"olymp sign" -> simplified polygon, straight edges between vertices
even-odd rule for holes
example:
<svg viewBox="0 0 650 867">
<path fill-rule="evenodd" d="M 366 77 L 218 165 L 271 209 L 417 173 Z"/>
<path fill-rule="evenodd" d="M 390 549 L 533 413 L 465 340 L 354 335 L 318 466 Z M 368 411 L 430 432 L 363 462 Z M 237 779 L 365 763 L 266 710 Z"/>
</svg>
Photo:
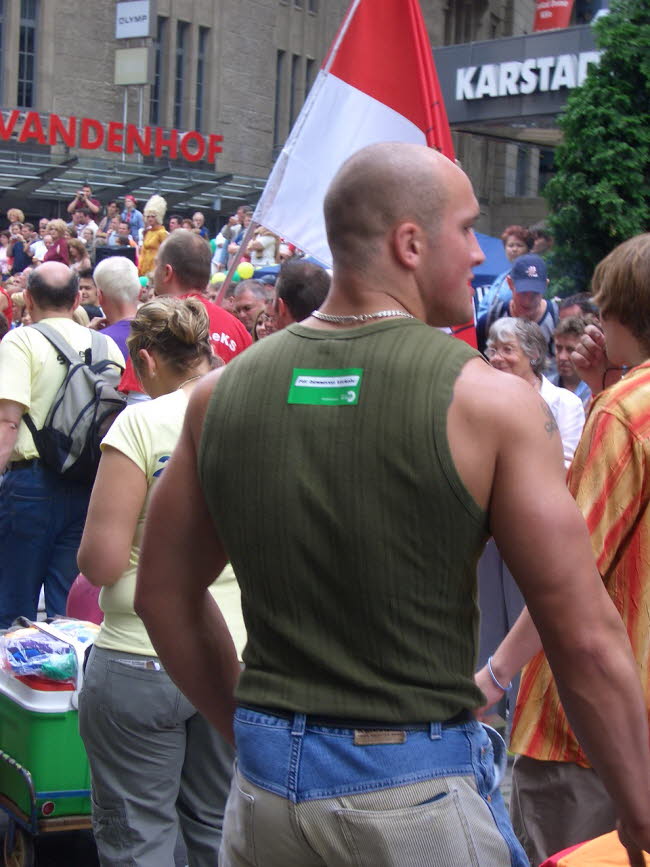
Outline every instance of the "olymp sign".
<svg viewBox="0 0 650 867">
<path fill-rule="evenodd" d="M 527 59 L 523 61 L 508 61 L 496 64 L 464 67 L 457 70 L 455 97 L 457 101 L 472 100 L 517 95 L 527 95 L 539 91 L 557 91 L 563 88 L 571 89 L 582 84 L 586 76 L 589 64 L 599 62 L 600 52 L 594 51 L 587 51 L 579 54 L 566 54 Z"/>
</svg>

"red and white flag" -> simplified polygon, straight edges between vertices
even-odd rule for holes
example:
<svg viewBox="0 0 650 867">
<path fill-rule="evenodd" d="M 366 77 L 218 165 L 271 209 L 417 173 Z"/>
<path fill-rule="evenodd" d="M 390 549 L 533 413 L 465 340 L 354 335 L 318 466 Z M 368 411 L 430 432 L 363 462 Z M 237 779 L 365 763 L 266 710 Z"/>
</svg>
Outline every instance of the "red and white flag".
<svg viewBox="0 0 650 867">
<path fill-rule="evenodd" d="M 326 236 L 323 214 L 323 199 L 332 179 L 346 158 L 369 144 L 388 141 L 412 142 L 434 147 L 450 158 L 454 158 L 452 140 L 429 41 L 418 0 L 353 0 L 305 104 L 273 169 L 254 215 L 254 221 L 265 226 L 328 266 L 332 263 Z"/>
</svg>

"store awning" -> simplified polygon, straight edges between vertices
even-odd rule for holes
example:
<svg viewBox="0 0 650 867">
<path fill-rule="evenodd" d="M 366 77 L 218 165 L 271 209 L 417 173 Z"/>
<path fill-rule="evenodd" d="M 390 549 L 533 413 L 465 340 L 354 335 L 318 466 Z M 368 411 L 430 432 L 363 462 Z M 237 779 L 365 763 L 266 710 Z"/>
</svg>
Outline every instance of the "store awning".
<svg viewBox="0 0 650 867">
<path fill-rule="evenodd" d="M 167 201 L 169 209 L 187 210 L 194 209 L 227 212 L 242 204 L 256 205 L 267 179 L 217 172 L 193 166 L 178 165 L 170 161 L 149 159 L 143 161 L 65 156 L 6 149 L 0 151 L 0 211 L 15 207 L 32 210 L 28 203 L 56 202 L 67 205 L 74 197 L 77 190 L 84 184 L 90 184 L 94 197 L 105 203 L 113 199 L 122 199 L 126 193 L 133 194 L 141 206 L 153 194 L 162 195 Z"/>
</svg>

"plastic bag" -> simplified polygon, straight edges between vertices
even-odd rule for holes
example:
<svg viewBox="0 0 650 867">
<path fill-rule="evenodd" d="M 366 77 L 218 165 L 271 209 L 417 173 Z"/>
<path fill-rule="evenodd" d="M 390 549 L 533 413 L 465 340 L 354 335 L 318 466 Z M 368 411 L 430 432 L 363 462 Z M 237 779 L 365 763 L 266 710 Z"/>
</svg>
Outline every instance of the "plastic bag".
<svg viewBox="0 0 650 867">
<path fill-rule="evenodd" d="M 98 626 L 89 622 L 61 618 L 53 621 L 51 626 L 67 640 L 46 633 L 35 627 L 21 627 L 7 632 L 0 637 L 0 666 L 14 677 L 36 676 L 61 683 L 75 683 L 78 675 L 77 654 L 70 641 L 83 646 L 93 642 L 98 632 Z"/>
</svg>

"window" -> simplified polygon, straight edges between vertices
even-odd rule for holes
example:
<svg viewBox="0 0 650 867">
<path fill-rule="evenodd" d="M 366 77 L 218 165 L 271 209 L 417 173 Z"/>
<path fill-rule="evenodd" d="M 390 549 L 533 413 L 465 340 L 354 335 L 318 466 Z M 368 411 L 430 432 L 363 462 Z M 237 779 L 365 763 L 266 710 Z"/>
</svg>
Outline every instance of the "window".
<svg viewBox="0 0 650 867">
<path fill-rule="evenodd" d="M 296 9 L 303 9 L 304 5 L 304 0 L 294 0 L 294 4 L 293 4 Z"/>
<path fill-rule="evenodd" d="M 32 108 L 35 104 L 35 78 L 36 56 L 36 35 L 38 8 L 38 0 L 21 0 L 18 67 L 18 98 L 17 103 L 19 107 Z"/>
<path fill-rule="evenodd" d="M 317 14 L 319 10 L 319 5 L 318 0 L 308 0 L 308 11 L 313 14 Z"/>
<path fill-rule="evenodd" d="M 275 95 L 274 120 L 274 126 L 273 143 L 274 149 L 281 145 L 281 119 L 283 99 L 283 84 L 285 61 L 285 52 L 278 49 L 276 57 L 276 72 Z"/>
<path fill-rule="evenodd" d="M 291 63 L 290 100 L 289 115 L 289 125 L 292 127 L 296 118 L 298 102 L 298 76 L 300 61 L 301 59 L 299 55 L 292 54 Z"/>
<path fill-rule="evenodd" d="M 205 89 L 205 82 L 208 42 L 209 28 L 205 27 L 199 27 L 198 42 L 196 89 L 195 129 L 201 130 L 203 125 Z"/>
<path fill-rule="evenodd" d="M 176 129 L 181 129 L 183 122 L 184 75 L 186 62 L 187 46 L 187 38 L 189 27 L 187 22 L 177 21 L 177 27 L 174 98 L 174 109 L 173 124 Z"/>
<path fill-rule="evenodd" d="M 551 148 L 540 148 L 539 164 L 538 195 L 540 195 L 555 172 L 554 161 L 555 151 Z"/>
<path fill-rule="evenodd" d="M 153 44 L 155 61 L 154 81 L 151 92 L 150 113 L 150 121 L 152 125 L 157 125 L 160 123 L 163 82 L 162 78 L 163 74 L 163 56 L 167 25 L 167 19 L 158 15 L 156 37 Z"/>
<path fill-rule="evenodd" d="M 314 59 L 307 58 L 305 62 L 305 99 L 306 99 L 310 91 L 314 81 L 315 69 L 316 65 Z"/>
<path fill-rule="evenodd" d="M 524 197 L 528 195 L 528 178 L 530 165 L 529 158 L 529 152 L 528 148 L 523 146 L 518 148 L 517 153 L 515 187 L 515 196 Z"/>
</svg>

